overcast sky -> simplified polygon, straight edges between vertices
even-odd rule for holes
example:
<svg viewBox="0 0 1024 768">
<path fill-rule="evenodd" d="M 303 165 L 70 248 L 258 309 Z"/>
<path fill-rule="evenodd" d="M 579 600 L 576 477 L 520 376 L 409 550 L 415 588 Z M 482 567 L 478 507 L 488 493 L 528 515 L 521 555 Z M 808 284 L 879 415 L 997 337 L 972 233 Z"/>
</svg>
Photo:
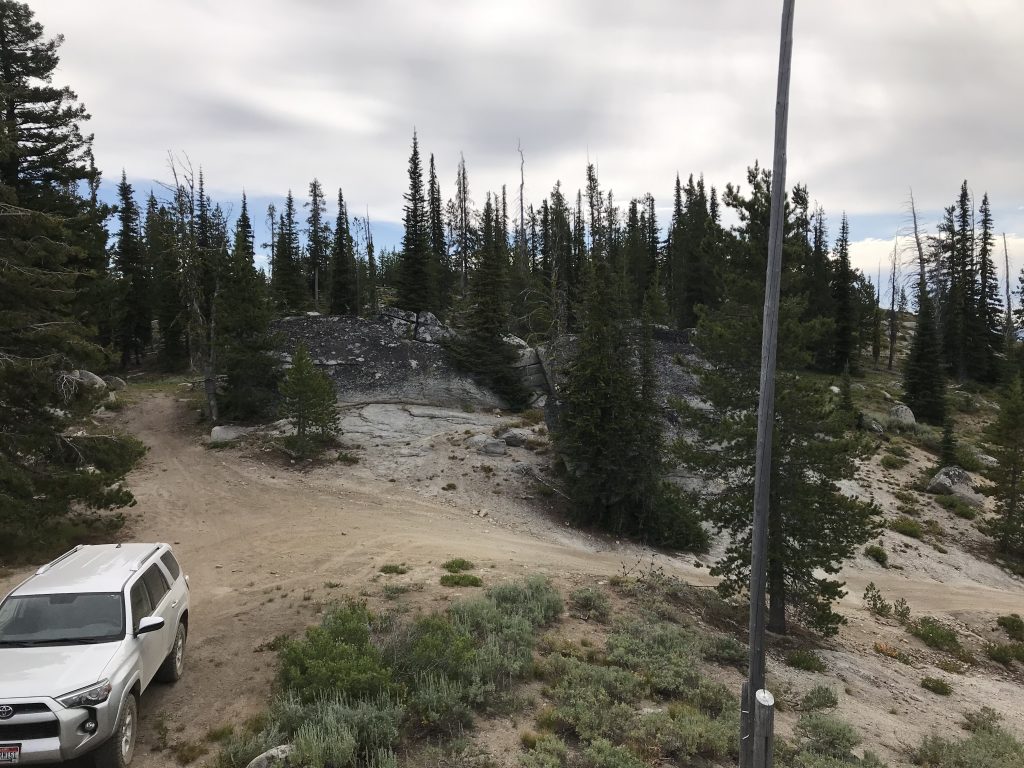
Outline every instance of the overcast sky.
<svg viewBox="0 0 1024 768">
<path fill-rule="evenodd" d="M 481 205 L 486 191 L 519 184 L 518 141 L 526 154 L 526 199 L 539 203 L 558 178 L 572 191 L 582 185 L 587 158 L 598 164 L 601 181 L 621 202 L 651 191 L 662 209 L 670 203 L 674 175 L 703 172 L 710 185 L 745 181 L 745 168 L 756 159 L 770 164 L 781 0 L 504 0 L 174 0 L 36 0 L 31 4 L 49 33 L 66 35 L 58 81 L 72 86 L 91 112 L 97 162 L 110 182 L 124 169 L 142 191 L 167 175 L 167 151 L 185 153 L 204 170 L 213 197 L 236 201 L 243 187 L 262 206 L 291 188 L 301 197 L 315 175 L 331 193 L 342 185 L 353 213 L 367 210 L 377 222 L 399 221 L 411 133 L 416 126 L 424 153 L 435 153 L 444 197 L 452 196 L 459 153 L 465 153 L 473 196 Z M 911 186 L 928 227 L 954 198 L 965 177 L 978 198 L 988 190 L 999 230 L 1011 233 L 1010 255 L 1024 262 L 1024 106 L 1019 79 L 1024 71 L 1024 4 L 1016 0 L 805 0 L 797 4 L 790 122 L 788 184 L 803 181 L 837 226 L 841 210 L 849 213 L 857 263 L 871 275 L 900 223 Z"/>
</svg>

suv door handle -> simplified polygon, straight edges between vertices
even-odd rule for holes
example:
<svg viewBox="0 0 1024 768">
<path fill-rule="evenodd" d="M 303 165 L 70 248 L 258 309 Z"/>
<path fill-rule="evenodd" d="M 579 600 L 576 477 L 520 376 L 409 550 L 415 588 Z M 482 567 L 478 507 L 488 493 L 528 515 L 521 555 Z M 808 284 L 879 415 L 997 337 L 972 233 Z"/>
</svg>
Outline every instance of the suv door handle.
<svg viewBox="0 0 1024 768">
<path fill-rule="evenodd" d="M 178 603 L 177 599 L 176 601 L 172 602 L 170 606 L 172 608 L 176 608 L 178 604 Z"/>
</svg>

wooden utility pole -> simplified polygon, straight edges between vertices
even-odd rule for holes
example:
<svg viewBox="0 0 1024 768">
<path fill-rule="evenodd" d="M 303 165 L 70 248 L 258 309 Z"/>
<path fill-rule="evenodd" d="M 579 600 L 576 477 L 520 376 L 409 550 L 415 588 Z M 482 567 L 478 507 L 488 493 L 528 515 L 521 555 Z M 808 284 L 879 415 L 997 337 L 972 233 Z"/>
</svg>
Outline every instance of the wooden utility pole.
<svg viewBox="0 0 1024 768">
<path fill-rule="evenodd" d="M 784 222 L 784 203 L 786 176 L 788 112 L 795 0 L 784 0 L 782 19 L 776 110 L 769 247 L 765 292 L 756 457 L 750 588 L 749 645 L 750 649 L 748 677 L 743 689 L 741 707 L 740 768 L 767 768 L 771 763 L 772 724 L 770 708 L 775 701 L 764 688 L 765 660 L 765 610 L 772 437 L 774 416 L 775 379 Z"/>
</svg>

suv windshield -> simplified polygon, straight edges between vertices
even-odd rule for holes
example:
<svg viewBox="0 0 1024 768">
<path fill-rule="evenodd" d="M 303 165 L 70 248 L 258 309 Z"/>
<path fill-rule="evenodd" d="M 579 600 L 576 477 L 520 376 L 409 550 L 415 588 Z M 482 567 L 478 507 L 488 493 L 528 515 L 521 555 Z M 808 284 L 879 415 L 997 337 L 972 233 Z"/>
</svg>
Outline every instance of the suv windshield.
<svg viewBox="0 0 1024 768">
<path fill-rule="evenodd" d="M 28 646 L 110 642 L 123 639 L 125 631 L 125 611 L 122 593 L 86 593 L 82 594 L 64 594 L 13 596 L 0 605 L 0 646 Z"/>
</svg>

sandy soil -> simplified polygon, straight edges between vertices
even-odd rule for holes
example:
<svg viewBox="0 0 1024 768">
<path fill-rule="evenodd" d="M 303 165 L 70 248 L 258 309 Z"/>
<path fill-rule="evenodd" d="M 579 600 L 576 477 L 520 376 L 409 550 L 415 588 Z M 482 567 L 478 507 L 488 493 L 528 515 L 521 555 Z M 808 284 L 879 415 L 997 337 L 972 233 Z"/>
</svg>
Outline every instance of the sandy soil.
<svg viewBox="0 0 1024 768">
<path fill-rule="evenodd" d="M 207 729 L 244 720 L 266 706 L 274 673 L 275 654 L 260 648 L 280 635 L 300 632 L 333 600 L 357 594 L 379 603 L 384 583 L 406 583 L 417 589 L 401 599 L 410 608 L 439 606 L 459 593 L 437 587 L 441 561 L 458 555 L 476 561 L 488 582 L 535 572 L 549 574 L 564 586 L 603 579 L 652 554 L 638 547 L 568 530 L 554 515 L 546 513 L 535 482 L 524 475 L 523 466 L 540 467 L 545 459 L 522 449 L 511 449 L 508 456 L 484 457 L 464 447 L 466 432 L 482 432 L 509 420 L 486 414 L 466 415 L 464 424 L 455 424 L 434 414 L 405 412 L 411 421 L 396 426 L 394 415 L 364 409 L 346 415 L 347 439 L 361 462 L 351 468 L 338 463 L 302 472 L 253 447 L 211 450 L 203 446 L 187 401 L 166 393 L 144 394 L 129 409 L 112 417 L 148 444 L 150 453 L 128 480 L 138 500 L 127 535 L 136 540 L 171 541 L 191 578 L 193 605 L 186 677 L 175 686 L 154 686 L 142 697 L 142 737 L 135 764 L 141 768 L 174 766 L 172 753 L 152 751 L 164 725 L 170 742 L 202 743 Z M 830 666 L 827 678 L 793 671 L 776 662 L 770 667 L 778 684 L 802 691 L 817 682 L 839 682 L 841 714 L 859 727 L 868 745 L 897 764 L 907 759 L 900 751 L 929 731 L 956 732 L 961 712 L 987 704 L 1005 712 L 1010 726 L 1024 737 L 1024 711 L 1020 706 L 1021 680 L 988 664 L 954 677 L 931 667 L 937 658 L 893 622 L 880 622 L 862 609 L 860 598 L 867 581 L 875 581 L 887 598 L 906 597 L 915 613 L 949 617 L 981 644 L 998 614 L 1024 611 L 1024 592 L 1019 581 L 981 566 L 979 579 L 966 559 L 936 569 L 930 546 L 898 554 L 903 570 L 885 570 L 861 557 L 844 573 L 851 591 L 842 608 L 851 621 L 823 656 Z M 707 571 L 691 557 L 653 556 L 658 565 L 694 584 L 712 583 Z M 952 678 L 955 695 L 944 701 L 918 687 L 924 674 Z M 912 651 L 914 666 L 903 665 L 872 652 L 878 639 Z M 405 576 L 379 577 L 379 566 L 391 562 L 407 564 L 412 569 Z M 0 590 L 11 587 L 25 569 L 0 580 Z M 779 718 L 784 732 L 795 715 Z"/>
</svg>

